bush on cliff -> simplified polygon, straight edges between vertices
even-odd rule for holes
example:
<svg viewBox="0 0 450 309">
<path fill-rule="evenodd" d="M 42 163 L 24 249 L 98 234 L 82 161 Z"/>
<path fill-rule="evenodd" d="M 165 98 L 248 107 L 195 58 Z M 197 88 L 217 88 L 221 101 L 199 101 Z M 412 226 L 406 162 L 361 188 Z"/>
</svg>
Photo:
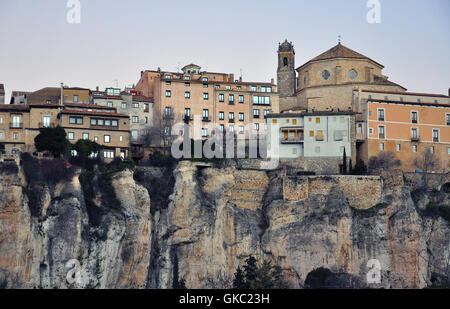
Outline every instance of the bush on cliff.
<svg viewBox="0 0 450 309">
<path fill-rule="evenodd" d="M 289 283 L 284 280 L 282 270 L 280 266 L 271 264 L 271 262 L 266 260 L 258 265 L 257 261 L 252 255 L 245 261 L 246 263 L 243 267 L 244 271 L 238 266 L 233 283 L 233 288 L 238 289 L 285 289 L 289 288 Z"/>
<path fill-rule="evenodd" d="M 64 180 L 68 180 L 72 178 L 74 169 L 68 162 L 61 159 L 38 159 L 33 157 L 28 153 L 21 153 L 21 163 L 26 179 L 29 184 L 34 183 L 42 183 L 48 185 L 53 185 L 59 182 Z"/>
</svg>

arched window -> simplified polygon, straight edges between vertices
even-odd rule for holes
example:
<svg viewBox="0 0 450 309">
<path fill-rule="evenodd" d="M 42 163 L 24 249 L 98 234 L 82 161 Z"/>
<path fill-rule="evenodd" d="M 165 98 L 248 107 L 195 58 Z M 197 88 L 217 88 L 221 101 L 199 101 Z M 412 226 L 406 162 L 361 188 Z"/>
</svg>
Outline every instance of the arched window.
<svg viewBox="0 0 450 309">
<path fill-rule="evenodd" d="M 288 66 L 288 59 L 289 58 L 285 57 L 284 56 L 283 61 L 284 66 Z"/>
</svg>

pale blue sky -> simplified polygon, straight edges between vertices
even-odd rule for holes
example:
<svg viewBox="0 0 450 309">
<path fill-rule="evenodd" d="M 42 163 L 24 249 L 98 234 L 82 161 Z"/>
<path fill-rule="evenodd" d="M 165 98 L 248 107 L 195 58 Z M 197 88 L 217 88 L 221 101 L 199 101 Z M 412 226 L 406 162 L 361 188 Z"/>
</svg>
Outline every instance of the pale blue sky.
<svg viewBox="0 0 450 309">
<path fill-rule="evenodd" d="M 253 0 L 206 1 L 202 0 L 183 1 L 103 0 L 81 0 L 81 24 L 67 24 L 67 0 L 0 0 L 0 83 L 4 83 L 9 98 L 10 90 L 35 90 L 47 86 L 58 86 L 61 81 L 68 85 L 93 88 L 98 85 L 102 88 L 115 85 L 116 78 L 120 87 L 138 82 L 140 70 L 151 69 L 176 70 L 177 66 L 193 62 L 210 71 L 232 73 L 239 77 L 240 68 L 246 81 L 268 81 L 276 76 L 276 51 L 278 43 L 286 38 L 294 43 L 296 51 L 296 65 L 298 66 L 335 45 L 338 35 L 342 35 L 343 44 L 385 65 L 384 74 L 412 91 L 446 94 L 450 85 L 450 0 L 381 0 L 381 24 L 369 24 L 366 20 L 366 0 L 309 0 L 279 0 L 275 1 Z"/>
</svg>

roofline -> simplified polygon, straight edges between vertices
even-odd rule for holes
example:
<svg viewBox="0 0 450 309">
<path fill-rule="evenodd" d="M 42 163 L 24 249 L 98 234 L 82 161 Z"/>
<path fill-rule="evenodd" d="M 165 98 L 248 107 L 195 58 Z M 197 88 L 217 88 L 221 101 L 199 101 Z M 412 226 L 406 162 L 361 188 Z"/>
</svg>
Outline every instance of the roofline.
<svg viewBox="0 0 450 309">
<path fill-rule="evenodd" d="M 280 113 L 268 114 L 264 117 L 267 118 L 287 118 L 294 117 L 315 116 L 330 116 L 337 115 L 335 116 L 343 115 L 347 115 L 352 116 L 350 115 L 361 114 L 353 111 L 309 111 L 311 112 L 305 111 L 305 112 L 289 113 Z"/>
<path fill-rule="evenodd" d="M 422 93 L 406 92 L 400 92 L 373 90 L 369 90 L 363 89 L 362 92 L 385 93 L 388 94 L 411 95 L 414 96 L 423 96 L 434 97 L 449 98 L 450 100 L 450 96 L 448 96 L 441 94 Z"/>
<path fill-rule="evenodd" d="M 294 95 L 294 96 L 300 93 L 305 90 L 310 89 L 318 88 L 322 87 L 326 87 L 352 85 L 366 85 L 385 86 L 393 87 L 397 86 L 403 89 L 407 90 L 408 89 L 396 83 L 392 82 L 390 82 L 394 84 L 390 85 L 380 85 L 372 83 L 364 82 L 345 82 L 347 83 L 333 84 L 328 84 L 311 86 L 305 87 L 301 89 L 297 90 L 297 91 Z"/>
<path fill-rule="evenodd" d="M 370 58 L 363 58 L 345 57 L 330 57 L 328 58 L 321 59 L 317 60 L 314 60 L 312 59 L 295 69 L 297 71 L 306 66 L 309 64 L 317 62 L 326 61 L 333 59 L 334 60 L 346 59 L 371 61 L 382 69 L 386 68 L 381 64 L 375 61 Z"/>
<path fill-rule="evenodd" d="M 413 105 L 433 107 L 445 107 L 450 108 L 450 104 L 436 103 L 418 102 L 398 101 L 390 100 L 372 99 L 368 99 L 367 102 L 370 103 L 377 103 L 394 104 Z"/>
</svg>

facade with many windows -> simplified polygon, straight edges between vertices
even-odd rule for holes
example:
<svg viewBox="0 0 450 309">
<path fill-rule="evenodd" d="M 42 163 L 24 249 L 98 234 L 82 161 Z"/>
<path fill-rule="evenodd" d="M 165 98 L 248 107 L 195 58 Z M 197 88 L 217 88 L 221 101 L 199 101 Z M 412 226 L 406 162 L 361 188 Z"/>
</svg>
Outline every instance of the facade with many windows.
<svg viewBox="0 0 450 309">
<path fill-rule="evenodd" d="M 214 129 L 218 129 L 235 133 L 237 137 L 248 138 L 247 132 L 241 128 L 248 128 L 247 124 L 252 124 L 260 130 L 264 130 L 265 126 L 264 115 L 273 112 L 277 113 L 279 109 L 277 88 L 273 81 L 266 83 L 257 82 L 252 83 L 235 80 L 233 74 L 217 73 L 202 71 L 199 66 L 192 64 L 184 67 L 181 73 L 156 71 L 149 71 L 141 72 L 141 77 L 135 89 L 146 96 L 154 98 L 155 109 L 155 122 L 170 117 L 171 122 L 164 122 L 167 126 L 184 120 L 191 125 L 190 137 L 203 138 L 210 136 Z M 201 130 L 195 130 L 201 132 L 201 136 L 195 137 L 192 128 L 196 116 L 201 122 Z"/>
<path fill-rule="evenodd" d="M 391 92 L 364 90 L 354 90 L 354 96 L 361 112 L 362 119 L 357 122 L 357 133 L 359 141 L 358 150 L 359 157 L 366 161 L 384 151 L 391 151 L 402 161 L 402 169 L 414 172 L 417 168 L 414 164 L 414 159 L 421 155 L 425 151 L 429 151 L 435 154 L 440 160 L 441 169 L 435 172 L 449 171 L 450 158 L 450 97 L 445 95 L 404 92 Z"/>
</svg>

